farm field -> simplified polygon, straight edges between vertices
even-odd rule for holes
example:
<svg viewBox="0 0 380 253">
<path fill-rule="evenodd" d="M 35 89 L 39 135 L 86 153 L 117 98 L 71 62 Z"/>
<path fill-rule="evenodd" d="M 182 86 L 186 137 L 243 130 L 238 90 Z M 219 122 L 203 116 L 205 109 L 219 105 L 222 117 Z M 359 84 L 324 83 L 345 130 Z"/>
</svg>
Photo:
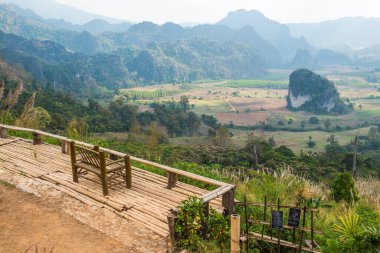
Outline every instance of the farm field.
<svg viewBox="0 0 380 253">
<path fill-rule="evenodd" d="M 180 85 L 166 85 L 142 87 L 130 89 L 124 89 L 120 91 L 121 96 L 127 96 L 130 102 L 139 106 L 139 110 L 147 110 L 151 102 L 179 101 L 181 96 L 186 96 L 194 112 L 200 115 L 205 114 L 214 116 L 219 122 L 230 126 L 237 145 L 241 145 L 248 134 L 253 133 L 264 138 L 274 137 L 278 145 L 287 145 L 299 153 L 300 149 L 307 151 L 321 151 L 325 145 L 327 137 L 334 133 L 340 144 L 348 144 L 356 134 L 364 134 L 368 132 L 369 126 L 380 122 L 380 83 L 371 83 L 366 80 L 366 75 L 371 74 L 366 70 L 358 70 L 346 68 L 330 68 L 316 71 L 335 83 L 340 94 L 343 99 L 348 99 L 353 103 L 355 111 L 347 114 L 338 116 L 330 115 L 316 115 L 306 112 L 294 112 L 286 109 L 286 100 L 289 71 L 272 71 L 265 77 L 255 80 L 231 80 L 198 82 L 194 84 Z M 171 141 L 177 144 L 191 144 L 192 136 Z M 313 149 L 308 148 L 306 144 L 310 135 L 317 144 Z M 319 122 L 312 124 L 308 120 L 313 116 L 318 118 Z M 208 138 L 192 137 L 197 144 Z M 262 131 L 264 125 L 271 128 L 270 131 Z M 324 124 L 327 120 L 332 123 L 328 126 Z"/>
</svg>

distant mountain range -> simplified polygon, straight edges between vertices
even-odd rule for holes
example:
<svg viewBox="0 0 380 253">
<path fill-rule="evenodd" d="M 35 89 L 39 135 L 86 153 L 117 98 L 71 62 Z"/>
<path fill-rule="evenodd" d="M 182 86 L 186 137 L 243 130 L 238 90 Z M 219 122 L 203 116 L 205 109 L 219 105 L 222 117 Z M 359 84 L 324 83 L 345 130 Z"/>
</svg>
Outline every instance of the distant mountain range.
<svg viewBox="0 0 380 253">
<path fill-rule="evenodd" d="M 269 19 L 267 18 L 261 13 L 255 10 L 248 11 L 244 10 L 236 10 L 238 11 L 231 12 L 223 19 L 216 24 L 221 24 L 226 25 L 234 29 L 240 29 L 246 26 L 250 26 L 254 28 L 258 34 L 271 43 L 282 55 L 285 59 L 289 59 L 293 58 L 297 49 L 305 49 L 310 51 L 314 50 L 312 46 L 303 38 L 299 38 L 293 37 L 290 34 L 289 28 L 285 25 Z"/>
<path fill-rule="evenodd" d="M 120 23 L 125 21 L 99 15 L 94 14 L 72 7 L 59 3 L 53 0 L 0 0 L 0 2 L 4 3 L 8 3 L 17 5 L 25 9 L 29 9 L 45 19 L 63 19 L 74 24 L 84 24 L 93 20 L 97 19 L 101 19 L 106 21 L 110 23 Z"/>
<path fill-rule="evenodd" d="M 380 18 L 349 17 L 331 21 L 326 21 L 319 23 L 288 24 L 291 34 L 298 37 L 302 36 L 306 38 L 309 42 L 318 47 L 331 48 L 337 49 L 339 47 L 345 50 L 345 45 L 353 49 L 359 49 L 376 44 L 380 44 L 380 33 L 375 31 L 380 31 Z"/>
<path fill-rule="evenodd" d="M 75 24 L 73 20 L 51 19 L 41 16 L 35 12 L 37 7 L 32 10 L 23 8 L 31 2 L 27 0 L 16 0 L 17 3 L 22 3 L 23 7 L 13 4 L 0 4 L 0 57 L 11 64 L 20 66 L 33 75 L 35 79 L 44 84 L 52 84 L 55 88 L 76 91 L 92 87 L 113 89 L 141 85 L 164 83 L 184 83 L 202 79 L 246 79 L 257 78 L 271 68 L 296 68 L 307 67 L 313 69 L 328 65 L 341 65 L 364 64 L 370 67 L 378 63 L 378 46 L 354 52 L 350 49 L 341 50 L 321 49 L 309 44 L 305 38 L 298 38 L 291 34 L 293 28 L 269 19 L 259 12 L 240 10 L 230 13 L 217 24 L 199 25 L 187 27 L 172 23 L 160 25 L 149 22 L 134 24 L 127 22 L 111 23 L 98 16 L 81 24 Z M 67 9 L 77 13 L 81 10 Z M 49 4 L 55 4 L 53 0 Z"/>
</svg>

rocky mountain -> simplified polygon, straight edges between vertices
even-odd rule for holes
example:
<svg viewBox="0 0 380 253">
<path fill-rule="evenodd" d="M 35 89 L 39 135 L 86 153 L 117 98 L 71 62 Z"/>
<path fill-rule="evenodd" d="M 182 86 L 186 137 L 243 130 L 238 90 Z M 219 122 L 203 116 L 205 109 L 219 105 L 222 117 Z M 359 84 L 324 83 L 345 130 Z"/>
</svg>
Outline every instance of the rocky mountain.
<svg viewBox="0 0 380 253">
<path fill-rule="evenodd" d="M 341 99 L 337 90 L 332 82 L 307 69 L 300 69 L 295 71 L 290 75 L 289 84 L 289 89 L 287 99 L 287 109 L 295 111 L 306 111 L 318 114 L 341 114 L 349 112 L 352 108 L 352 104 L 347 104 Z"/>
<path fill-rule="evenodd" d="M 228 26 L 234 29 L 240 29 L 246 26 L 250 26 L 254 28 L 257 33 L 272 44 L 282 55 L 286 60 L 293 58 L 295 54 L 298 49 L 303 49 L 312 50 L 313 48 L 307 42 L 304 38 L 300 38 L 292 37 L 290 34 L 289 28 L 285 25 L 267 18 L 261 13 L 259 11 L 253 10 L 249 11 L 245 10 L 236 10 L 238 11 L 231 12 L 223 19 L 217 23 Z"/>
<path fill-rule="evenodd" d="M 354 49 L 357 49 L 380 43 L 380 33 L 373 31 L 378 31 L 380 28 L 380 18 L 349 17 L 336 20 L 326 21 L 318 23 L 310 23 L 288 24 L 290 29 L 291 35 L 298 37 L 304 36 L 313 46 L 336 49 L 337 45 L 341 48 L 343 44 Z"/>
<path fill-rule="evenodd" d="M 257 34 L 252 27 L 247 27 L 237 30 L 220 25 L 202 25 L 189 28 L 185 28 L 173 23 L 166 23 L 161 26 L 148 22 L 145 22 L 132 26 L 126 33 L 112 34 L 108 36 L 114 39 L 115 43 L 120 46 L 125 45 L 144 47 L 152 43 L 175 42 L 179 40 L 194 40 L 201 39 L 223 43 L 238 42 L 243 43 L 255 50 L 262 60 L 262 65 L 267 67 L 274 66 L 281 66 L 283 61 L 281 56 L 273 46 Z"/>
</svg>

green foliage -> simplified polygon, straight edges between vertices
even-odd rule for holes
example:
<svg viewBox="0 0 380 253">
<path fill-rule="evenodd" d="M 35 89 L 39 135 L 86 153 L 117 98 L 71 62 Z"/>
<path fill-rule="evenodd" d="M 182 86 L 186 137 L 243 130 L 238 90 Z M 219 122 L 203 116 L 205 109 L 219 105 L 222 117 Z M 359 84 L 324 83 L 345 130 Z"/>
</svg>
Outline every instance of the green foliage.
<svg viewBox="0 0 380 253">
<path fill-rule="evenodd" d="M 314 148 L 316 146 L 316 142 L 312 140 L 309 140 L 307 144 L 308 147 L 310 148 Z"/>
<path fill-rule="evenodd" d="M 359 198 L 357 194 L 357 192 L 355 188 L 355 183 L 353 178 L 351 174 L 347 173 L 341 173 L 337 175 L 336 176 L 331 185 L 332 194 L 334 198 L 335 201 L 339 201 L 343 200 L 347 202 L 347 203 L 351 203 L 358 200 Z"/>
<path fill-rule="evenodd" d="M 312 124 L 319 124 L 319 120 L 318 117 L 314 116 L 313 116 L 309 118 L 309 123 Z"/>
<path fill-rule="evenodd" d="M 205 208 L 202 199 L 193 196 L 181 203 L 178 208 L 177 220 L 175 230 L 180 239 L 177 243 L 177 247 L 197 252 L 206 252 L 206 237 L 215 242 L 221 247 L 228 242 L 229 234 L 229 224 L 227 219 L 213 209 L 212 208 L 208 217 L 205 214 Z M 207 230 L 202 229 L 206 226 Z"/>
<path fill-rule="evenodd" d="M 362 232 L 361 220 L 359 216 L 357 214 L 353 213 L 349 213 L 344 216 L 340 216 L 339 218 L 340 224 L 335 224 L 334 226 L 334 230 L 338 233 L 341 240 L 345 241 L 354 239 L 358 234 Z"/>
<path fill-rule="evenodd" d="M 230 80 L 225 83 L 218 85 L 218 87 L 222 87 L 241 88 L 259 88 L 278 89 L 285 89 L 289 86 L 287 81 L 283 81 L 263 80 Z"/>
</svg>

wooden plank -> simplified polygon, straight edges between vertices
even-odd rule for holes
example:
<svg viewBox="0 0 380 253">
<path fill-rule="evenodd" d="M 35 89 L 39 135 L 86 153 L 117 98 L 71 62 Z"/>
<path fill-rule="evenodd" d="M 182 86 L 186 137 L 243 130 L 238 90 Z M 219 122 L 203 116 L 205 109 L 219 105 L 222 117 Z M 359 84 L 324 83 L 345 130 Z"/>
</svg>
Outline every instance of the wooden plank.
<svg viewBox="0 0 380 253">
<path fill-rule="evenodd" d="M 210 192 L 209 192 L 202 196 L 203 202 L 205 203 L 211 201 L 211 200 L 221 196 L 225 193 L 234 189 L 234 186 L 232 185 L 225 185 L 223 186 L 218 188 Z"/>
<path fill-rule="evenodd" d="M 274 244 L 278 244 L 278 238 L 266 236 L 267 235 L 262 236 L 262 235 L 258 233 L 250 232 L 249 236 L 248 237 L 258 240 L 262 240 L 266 242 Z M 298 249 L 299 246 L 298 245 L 287 241 L 281 240 L 280 241 L 280 245 L 287 247 L 293 248 L 294 249 Z M 315 253 L 321 253 L 321 251 L 318 251 L 314 249 L 311 249 L 307 247 L 301 246 L 301 250 L 303 251 Z"/>
</svg>

